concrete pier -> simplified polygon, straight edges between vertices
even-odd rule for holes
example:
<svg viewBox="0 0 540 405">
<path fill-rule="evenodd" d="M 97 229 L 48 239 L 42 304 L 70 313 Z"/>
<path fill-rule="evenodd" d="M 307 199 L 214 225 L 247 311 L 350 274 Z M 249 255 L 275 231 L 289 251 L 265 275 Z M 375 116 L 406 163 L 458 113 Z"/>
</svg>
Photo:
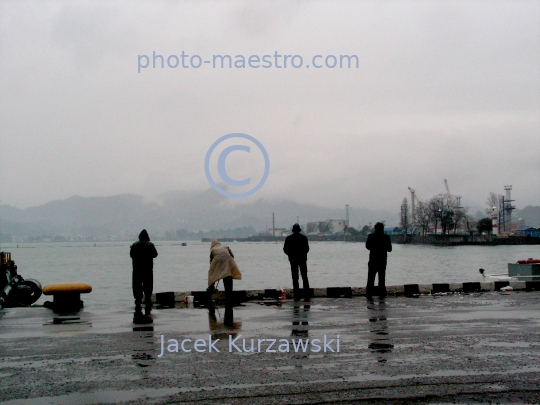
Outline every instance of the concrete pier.
<svg viewBox="0 0 540 405">
<path fill-rule="evenodd" d="M 402 295 L 370 300 L 356 295 L 362 291 L 351 289 L 351 298 L 314 298 L 309 302 L 253 300 L 232 308 L 155 309 L 153 325 L 133 325 L 133 307 L 103 308 L 90 302 L 74 316 L 60 317 L 47 308 L 9 308 L 0 313 L 0 405 L 117 404 L 329 404 L 506 403 L 537 403 L 540 396 L 540 291 L 450 293 L 438 292 L 410 298 Z M 300 339 L 328 341 L 328 350 L 293 349 Z M 274 339 L 291 350 L 266 351 Z M 420 291 L 433 291 L 433 285 L 420 285 Z M 241 351 L 230 347 L 230 339 L 235 339 Z M 208 351 L 207 343 L 210 339 L 217 350 Z M 327 296 L 341 291 L 326 289 Z M 195 342 L 199 339 L 199 351 L 195 350 Z"/>
<path fill-rule="evenodd" d="M 496 281 L 494 282 L 437 283 L 431 284 L 414 284 L 387 286 L 387 294 L 391 296 L 430 294 L 465 293 L 497 291 L 506 286 L 511 286 L 514 291 L 540 291 L 540 281 Z M 322 298 L 332 298 L 366 296 L 366 287 L 329 287 L 327 288 L 311 288 L 311 297 Z M 185 302 L 188 296 L 194 296 L 196 302 L 207 298 L 206 291 L 194 291 L 176 292 L 172 291 L 153 294 L 152 301 L 158 304 L 165 304 L 170 307 L 173 302 Z M 254 300 L 275 299 L 279 297 L 280 290 L 272 289 L 267 289 L 263 290 L 235 290 L 234 293 L 240 303 Z M 213 298 L 219 301 L 224 300 L 224 292 L 220 291 L 213 294 Z M 286 294 L 287 298 L 293 298 L 293 289 L 282 289 Z M 412 291 L 416 293 L 409 293 Z"/>
</svg>

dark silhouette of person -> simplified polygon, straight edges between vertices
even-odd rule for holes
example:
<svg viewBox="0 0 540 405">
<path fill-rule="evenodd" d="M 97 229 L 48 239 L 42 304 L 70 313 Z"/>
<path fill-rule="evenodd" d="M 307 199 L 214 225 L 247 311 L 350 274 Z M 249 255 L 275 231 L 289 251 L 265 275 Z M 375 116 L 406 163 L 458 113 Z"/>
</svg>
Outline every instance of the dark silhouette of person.
<svg viewBox="0 0 540 405">
<path fill-rule="evenodd" d="M 366 247 L 370 252 L 368 266 L 368 277 L 366 291 L 366 296 L 369 298 L 373 297 L 375 276 L 378 274 L 379 297 L 386 297 L 385 275 L 387 263 L 387 253 L 392 251 L 392 246 L 390 237 L 384 233 L 384 224 L 380 222 L 375 224 L 374 233 L 368 235 L 366 242 Z"/>
<path fill-rule="evenodd" d="M 135 314 L 134 318 L 142 317 L 142 310 L 141 306 L 144 296 L 145 306 L 145 314 L 149 317 L 152 307 L 152 303 L 151 299 L 153 288 L 153 260 L 158 254 L 155 245 L 151 242 L 147 232 L 144 228 L 139 235 L 139 241 L 131 245 L 130 250 L 130 256 L 132 259 L 133 270 L 132 277 L 132 283 L 133 293 L 135 300 Z"/>
<path fill-rule="evenodd" d="M 292 230 L 293 233 L 286 238 L 283 249 L 285 253 L 288 257 L 290 262 L 292 276 L 294 295 L 294 299 L 297 300 L 300 298 L 299 283 L 299 269 L 302 277 L 304 297 L 306 300 L 310 299 L 310 290 L 307 272 L 307 254 L 309 251 L 309 246 L 307 237 L 299 232 L 301 232 L 300 224 L 294 224 Z"/>
</svg>

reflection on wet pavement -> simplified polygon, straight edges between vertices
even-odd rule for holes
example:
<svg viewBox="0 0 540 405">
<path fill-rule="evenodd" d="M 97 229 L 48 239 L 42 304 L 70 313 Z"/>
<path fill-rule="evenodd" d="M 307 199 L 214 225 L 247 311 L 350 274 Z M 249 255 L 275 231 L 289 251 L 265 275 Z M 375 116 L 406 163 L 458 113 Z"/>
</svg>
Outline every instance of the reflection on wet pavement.
<svg viewBox="0 0 540 405">
<path fill-rule="evenodd" d="M 238 335 L 236 331 L 242 330 L 242 322 L 238 320 L 235 323 L 234 316 L 234 310 L 232 306 L 228 306 L 224 308 L 212 306 L 208 308 L 208 320 L 210 333 L 213 339 L 229 339 L 230 335 L 233 339 Z"/>
<path fill-rule="evenodd" d="M 76 316 L 91 326 L 83 332 L 71 333 L 69 328 L 80 326 L 77 319 L 61 319 L 54 323 L 55 314 L 45 308 L 22 308 L 7 311 L 0 320 L 0 402 L 10 405 L 31 404 L 163 403 L 229 403 L 251 405 L 274 403 L 387 403 L 408 403 L 404 399 L 429 403 L 462 402 L 469 403 L 504 398 L 498 402 L 512 403 L 514 394 L 531 403 L 538 402 L 540 371 L 537 365 L 540 361 L 540 292 L 506 295 L 484 294 L 481 300 L 474 296 L 421 297 L 413 300 L 404 297 L 367 301 L 363 298 L 314 299 L 311 303 L 283 302 L 279 307 L 248 303 L 243 307 L 203 309 L 164 309 L 155 311 L 153 325 L 133 325 L 131 308 L 115 309 L 106 314 L 83 310 Z M 334 338 L 340 334 L 342 343 L 340 352 L 290 353 L 269 352 L 240 353 L 227 351 L 227 339 L 241 335 L 248 340 L 261 338 L 306 339 Z M 213 339 L 223 339 L 217 346 L 219 353 L 169 352 L 159 357 L 161 339 L 208 339 L 209 331 Z"/>
<path fill-rule="evenodd" d="M 293 305 L 292 328 L 291 336 L 296 337 L 308 337 L 309 333 L 309 313 L 311 306 L 309 302 L 302 303 L 296 300 Z"/>
<path fill-rule="evenodd" d="M 136 366 L 144 368 L 155 364 L 156 360 L 156 353 L 157 351 L 155 343 L 156 337 L 155 339 L 154 331 L 152 326 L 145 326 L 141 327 L 135 327 L 133 331 L 140 332 L 133 335 L 133 340 L 134 344 L 132 350 L 131 358 Z"/>
<path fill-rule="evenodd" d="M 376 355 L 378 362 L 383 363 L 387 362 L 390 353 L 391 353 L 394 346 L 391 341 L 388 330 L 388 324 L 386 311 L 387 305 L 385 299 L 381 298 L 379 300 L 367 299 L 367 312 L 370 331 L 372 335 L 368 347 L 373 354 Z"/>
</svg>

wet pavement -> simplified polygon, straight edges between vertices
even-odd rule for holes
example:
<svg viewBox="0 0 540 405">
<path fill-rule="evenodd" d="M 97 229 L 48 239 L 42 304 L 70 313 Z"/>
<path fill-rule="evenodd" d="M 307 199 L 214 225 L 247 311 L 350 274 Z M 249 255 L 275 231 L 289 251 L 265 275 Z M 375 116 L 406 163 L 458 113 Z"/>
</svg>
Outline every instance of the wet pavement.
<svg viewBox="0 0 540 405">
<path fill-rule="evenodd" d="M 368 301 L 364 297 L 314 299 L 310 302 L 287 301 L 281 305 L 272 305 L 263 301 L 250 302 L 232 309 L 165 309 L 153 311 L 153 324 L 135 326 L 130 308 L 108 311 L 104 308 L 89 306 L 78 313 L 62 317 L 45 308 L 7 308 L 0 316 L 0 403 L 13 405 L 102 404 L 301 404 L 506 403 L 539 403 L 540 394 L 540 292 L 489 293 L 481 294 L 428 296 L 417 298 L 393 297 Z"/>
</svg>

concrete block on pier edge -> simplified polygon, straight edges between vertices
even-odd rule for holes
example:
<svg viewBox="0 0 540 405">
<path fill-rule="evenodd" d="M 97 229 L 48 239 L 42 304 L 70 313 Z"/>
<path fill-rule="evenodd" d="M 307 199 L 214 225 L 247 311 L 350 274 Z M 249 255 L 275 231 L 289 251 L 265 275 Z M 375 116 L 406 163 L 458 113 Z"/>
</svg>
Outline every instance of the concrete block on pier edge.
<svg viewBox="0 0 540 405">
<path fill-rule="evenodd" d="M 352 287 L 351 289 L 353 297 L 354 296 L 360 296 L 365 295 L 366 291 L 366 288 L 364 287 Z"/>
<path fill-rule="evenodd" d="M 263 293 L 263 298 L 270 299 L 278 299 L 280 295 L 281 291 L 276 289 L 265 289 Z M 290 289 L 284 289 L 287 295 L 291 294 L 286 291 L 290 291 Z"/>
<path fill-rule="evenodd" d="M 351 298 L 352 296 L 352 291 L 351 287 L 328 287 L 326 296 L 329 298 L 341 298 L 339 297 Z"/>
<path fill-rule="evenodd" d="M 155 296 L 155 301 L 156 305 L 159 305 L 163 307 L 174 307 L 175 305 L 175 293 L 173 292 L 163 292 L 161 293 L 157 293 Z"/>
<path fill-rule="evenodd" d="M 500 289 L 510 285 L 510 282 L 508 281 L 495 281 L 494 284 L 494 289 L 495 291 L 499 291 Z"/>
<path fill-rule="evenodd" d="M 245 290 L 233 290 L 233 292 L 232 297 L 234 302 L 239 303 L 245 302 L 248 300 L 247 297 L 247 291 Z"/>
<path fill-rule="evenodd" d="M 480 283 L 481 287 L 481 291 L 494 291 L 494 283 L 492 282 L 482 282 Z"/>
<path fill-rule="evenodd" d="M 189 294 L 185 292 L 174 292 L 175 302 L 184 302 Z"/>
<path fill-rule="evenodd" d="M 526 287 L 526 291 L 540 291 L 540 281 L 526 281 L 525 283 Z"/>
<path fill-rule="evenodd" d="M 272 298 L 275 296 L 270 292 L 274 290 L 265 290 L 265 298 L 277 299 L 279 299 L 281 292 L 281 290 L 276 290 L 278 294 L 275 298 Z M 286 295 L 286 298 L 290 299 L 294 298 L 294 289 L 290 288 L 283 289 Z M 313 297 L 314 292 L 316 289 L 310 288 L 311 293 L 311 297 Z M 301 297 L 304 297 L 302 288 L 300 288 L 299 291 Z M 270 293 L 270 295 L 266 296 L 267 293 Z M 327 295 L 322 295 L 323 298 Z M 324 290 L 322 289 L 317 289 L 319 290 Z M 321 296 L 320 294 L 319 297 Z"/>
<path fill-rule="evenodd" d="M 387 294 L 402 294 L 404 291 L 404 286 L 402 285 L 398 285 L 396 286 L 387 286 Z"/>
<path fill-rule="evenodd" d="M 191 291 L 191 294 L 194 298 L 194 304 L 207 304 L 208 300 L 208 295 L 207 291 Z"/>
<path fill-rule="evenodd" d="M 408 284 L 403 286 L 404 290 L 404 295 L 408 296 L 412 296 L 419 295 L 420 293 L 420 289 L 418 284 Z"/>
<path fill-rule="evenodd" d="M 449 285 L 450 284 L 444 283 L 434 283 L 436 284 L 432 284 L 432 288 L 431 292 L 432 294 L 439 293 L 446 293 L 450 292 Z"/>
<path fill-rule="evenodd" d="M 432 284 L 418 284 L 419 289 L 421 294 L 430 294 L 432 289 Z"/>
<path fill-rule="evenodd" d="M 449 283 L 449 288 L 451 292 L 456 292 L 462 290 L 463 286 L 462 287 L 462 283 Z"/>
<path fill-rule="evenodd" d="M 327 288 L 314 288 L 312 289 L 313 293 L 312 297 L 326 297 L 327 295 Z"/>
<path fill-rule="evenodd" d="M 467 283 L 463 283 L 463 292 L 466 293 L 480 292 L 482 289 L 481 283 L 479 282 L 465 282 Z"/>
<path fill-rule="evenodd" d="M 307 296 L 311 298 L 312 297 L 314 297 L 314 289 L 312 288 L 310 288 Z M 304 298 L 306 295 L 303 288 L 300 288 L 299 291 L 300 297 Z M 294 297 L 294 290 L 292 289 L 288 289 L 289 293 L 287 293 L 287 297 Z"/>
<path fill-rule="evenodd" d="M 510 281 L 510 286 L 515 290 L 525 290 L 526 288 L 526 286 L 525 281 Z"/>
<path fill-rule="evenodd" d="M 174 298 L 175 302 L 184 302 L 185 298 L 191 294 L 188 292 L 174 292 Z M 157 303 L 157 295 L 163 293 L 153 293 L 151 297 L 152 302 L 155 304 Z"/>
<path fill-rule="evenodd" d="M 246 295 L 247 299 L 263 299 L 264 297 L 265 290 L 248 290 L 247 292 L 246 290 Z"/>
</svg>

